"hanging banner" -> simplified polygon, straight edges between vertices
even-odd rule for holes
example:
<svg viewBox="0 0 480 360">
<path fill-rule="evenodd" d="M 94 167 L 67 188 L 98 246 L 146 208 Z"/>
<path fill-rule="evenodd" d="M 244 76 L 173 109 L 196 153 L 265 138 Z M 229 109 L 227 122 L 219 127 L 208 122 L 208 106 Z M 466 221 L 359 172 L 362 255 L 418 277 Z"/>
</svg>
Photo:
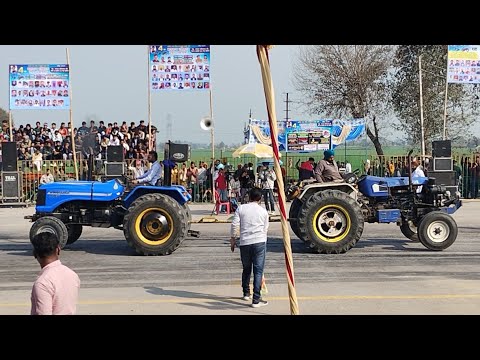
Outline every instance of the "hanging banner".
<svg viewBox="0 0 480 360">
<path fill-rule="evenodd" d="M 314 121 L 290 121 L 286 122 L 285 133 L 285 138 L 286 142 L 285 146 L 287 152 L 311 152 L 330 149 L 331 147 L 332 126 L 333 124 L 331 120 L 318 120 Z"/>
<path fill-rule="evenodd" d="M 249 119 L 249 123 L 244 133 L 245 137 L 245 143 L 258 143 L 267 145 L 271 145 L 270 125 L 268 120 Z M 284 151 L 285 137 L 285 122 L 278 122 L 278 126 L 277 130 L 278 136 L 278 145 L 280 151 Z"/>
<path fill-rule="evenodd" d="M 447 79 L 448 83 L 471 83 L 475 84 L 480 83 L 480 45 L 448 45 Z"/>
<path fill-rule="evenodd" d="M 210 45 L 151 45 L 149 54 L 150 74 L 150 82 L 151 90 L 156 92 L 160 91 L 173 90 L 181 91 L 184 90 L 210 90 Z"/>
<path fill-rule="evenodd" d="M 69 82 L 69 64 L 37 65 L 22 65 L 9 65 L 9 105 L 10 110 L 34 109 L 61 110 L 70 109 Z"/>
</svg>

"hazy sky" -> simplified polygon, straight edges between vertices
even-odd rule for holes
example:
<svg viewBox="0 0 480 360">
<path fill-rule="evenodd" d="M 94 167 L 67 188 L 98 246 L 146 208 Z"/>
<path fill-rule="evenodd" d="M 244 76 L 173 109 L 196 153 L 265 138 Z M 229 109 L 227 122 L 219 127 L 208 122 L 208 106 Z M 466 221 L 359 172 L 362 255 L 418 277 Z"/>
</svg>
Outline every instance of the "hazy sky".
<svg viewBox="0 0 480 360">
<path fill-rule="evenodd" d="M 124 45 L 120 46 L 104 45 L 40 45 L 30 46 L 0 45 L 0 84 L 3 84 L 0 96 L 0 107 L 8 111 L 8 64 L 45 64 L 66 63 L 66 47 L 70 53 L 70 77 L 74 126 L 79 127 L 84 120 L 96 119 L 96 121 L 113 122 L 148 120 L 148 110 L 147 45 Z M 211 81 L 213 93 L 213 110 L 215 125 L 215 142 L 238 143 L 243 142 L 243 128 L 248 119 L 250 108 L 254 118 L 266 120 L 266 106 L 258 60 L 255 45 L 211 45 Z M 210 132 L 200 129 L 200 119 L 209 114 L 209 92 L 172 92 L 152 93 L 152 122 L 160 131 L 158 137 L 162 142 L 167 140 L 166 124 L 169 116 L 172 123 L 172 140 L 209 143 L 210 139 Z M 276 96 L 277 118 L 282 120 L 285 115 L 285 93 L 289 93 L 290 100 L 295 100 L 297 95 L 292 84 L 292 64 L 296 58 L 298 46 L 277 45 L 270 52 L 270 60 Z M 69 110 L 14 110 L 12 114 L 16 125 L 30 123 L 33 127 L 37 120 L 42 122 L 69 122 Z M 291 104 L 289 117 L 307 119 L 311 118 L 297 111 L 295 105 Z"/>
</svg>

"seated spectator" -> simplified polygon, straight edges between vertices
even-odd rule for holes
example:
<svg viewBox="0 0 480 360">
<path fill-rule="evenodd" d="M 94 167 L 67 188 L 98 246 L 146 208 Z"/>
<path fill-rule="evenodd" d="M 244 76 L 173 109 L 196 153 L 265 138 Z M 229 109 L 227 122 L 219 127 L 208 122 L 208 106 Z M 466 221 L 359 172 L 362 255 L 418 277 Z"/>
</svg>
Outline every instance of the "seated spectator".
<svg viewBox="0 0 480 360">
<path fill-rule="evenodd" d="M 32 156 L 32 163 L 37 171 L 40 171 L 42 166 L 42 160 L 43 156 L 37 148 Z"/>
<path fill-rule="evenodd" d="M 53 176 L 50 172 L 50 170 L 51 169 L 47 168 L 46 173 L 41 176 L 40 180 L 40 184 L 46 184 L 51 183 L 55 181 Z"/>
</svg>

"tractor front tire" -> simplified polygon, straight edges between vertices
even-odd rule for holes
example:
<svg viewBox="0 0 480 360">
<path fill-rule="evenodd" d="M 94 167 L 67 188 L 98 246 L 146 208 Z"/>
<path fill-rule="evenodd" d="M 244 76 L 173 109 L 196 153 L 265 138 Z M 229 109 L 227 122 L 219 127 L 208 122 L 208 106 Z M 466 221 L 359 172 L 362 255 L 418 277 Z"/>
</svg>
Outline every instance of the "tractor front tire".
<svg viewBox="0 0 480 360">
<path fill-rule="evenodd" d="M 80 237 L 82 233 L 83 228 L 82 225 L 78 224 L 69 224 L 68 226 L 67 224 L 68 238 L 68 239 L 66 243 L 68 245 L 72 244 L 77 241 Z"/>
<path fill-rule="evenodd" d="M 348 194 L 337 190 L 326 190 L 314 194 L 304 203 L 300 210 L 298 217 L 298 228 L 301 236 L 305 239 L 307 244 L 316 252 L 324 254 L 334 254 L 345 253 L 357 243 L 361 237 L 364 227 L 364 218 L 359 203 Z"/>
<path fill-rule="evenodd" d="M 181 206 L 183 207 L 186 215 L 187 227 L 187 233 L 189 229 L 190 231 L 192 218 L 191 210 L 188 204 L 189 203 L 185 203 L 185 204 Z"/>
<path fill-rule="evenodd" d="M 68 237 L 68 231 L 66 225 L 60 220 L 55 217 L 51 216 L 44 216 L 35 221 L 32 226 L 30 230 L 29 236 L 31 243 L 34 237 L 34 236 L 40 233 L 45 232 L 53 233 L 57 236 L 59 243 L 61 249 L 63 249 L 67 243 Z"/>
<path fill-rule="evenodd" d="M 172 198 L 163 194 L 153 193 L 155 194 L 147 194 L 140 197 L 132 203 L 124 218 L 123 228 L 124 234 L 128 244 L 135 249 L 137 253 L 144 255 L 167 255 L 172 253 L 176 250 L 187 235 L 187 226 L 185 209 Z"/>
<path fill-rule="evenodd" d="M 422 218 L 418 227 L 418 236 L 419 240 L 428 250 L 439 251 L 446 249 L 454 243 L 458 234 L 458 228 L 456 222 L 450 215 L 440 211 L 434 211 L 427 214 Z"/>
</svg>

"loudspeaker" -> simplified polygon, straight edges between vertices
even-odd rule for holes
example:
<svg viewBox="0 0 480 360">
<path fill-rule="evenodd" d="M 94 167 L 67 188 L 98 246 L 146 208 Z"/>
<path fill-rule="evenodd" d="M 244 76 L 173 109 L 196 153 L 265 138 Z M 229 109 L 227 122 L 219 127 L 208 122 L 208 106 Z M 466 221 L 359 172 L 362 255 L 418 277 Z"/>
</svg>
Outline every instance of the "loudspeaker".
<svg viewBox="0 0 480 360">
<path fill-rule="evenodd" d="M 451 140 L 438 140 L 436 141 L 432 141 L 432 153 L 433 157 L 450 157 L 452 156 L 451 147 Z"/>
<path fill-rule="evenodd" d="M 13 171 L 17 171 L 17 146 L 16 142 L 3 142 L 1 146 L 2 150 L 2 169 L 0 170 L 12 172 Z"/>
<path fill-rule="evenodd" d="M 453 160 L 451 157 L 441 158 L 437 157 L 433 159 L 433 171 L 437 172 L 444 171 L 453 171 Z"/>
<path fill-rule="evenodd" d="M 120 176 L 124 174 L 124 163 L 122 162 L 105 162 L 105 176 Z"/>
<path fill-rule="evenodd" d="M 2 200 L 14 199 L 20 201 L 22 188 L 21 185 L 21 173 L 17 171 L 11 172 L 4 171 L 2 174 Z"/>
<path fill-rule="evenodd" d="M 435 178 L 435 184 L 437 185 L 450 186 L 454 186 L 455 184 L 455 172 L 453 171 L 439 171 L 441 172 L 435 171 L 431 171 L 429 172 L 428 173 L 428 177 L 431 178 Z"/>
<path fill-rule="evenodd" d="M 190 153 L 191 149 L 189 144 L 177 144 L 169 142 L 169 154 L 168 159 L 172 161 L 174 161 L 178 163 L 182 163 L 188 161 L 190 158 Z"/>
<path fill-rule="evenodd" d="M 114 146 L 108 146 L 107 149 L 106 154 L 106 158 L 107 162 L 123 162 L 124 160 L 123 146 L 121 145 L 118 145 Z"/>
</svg>

